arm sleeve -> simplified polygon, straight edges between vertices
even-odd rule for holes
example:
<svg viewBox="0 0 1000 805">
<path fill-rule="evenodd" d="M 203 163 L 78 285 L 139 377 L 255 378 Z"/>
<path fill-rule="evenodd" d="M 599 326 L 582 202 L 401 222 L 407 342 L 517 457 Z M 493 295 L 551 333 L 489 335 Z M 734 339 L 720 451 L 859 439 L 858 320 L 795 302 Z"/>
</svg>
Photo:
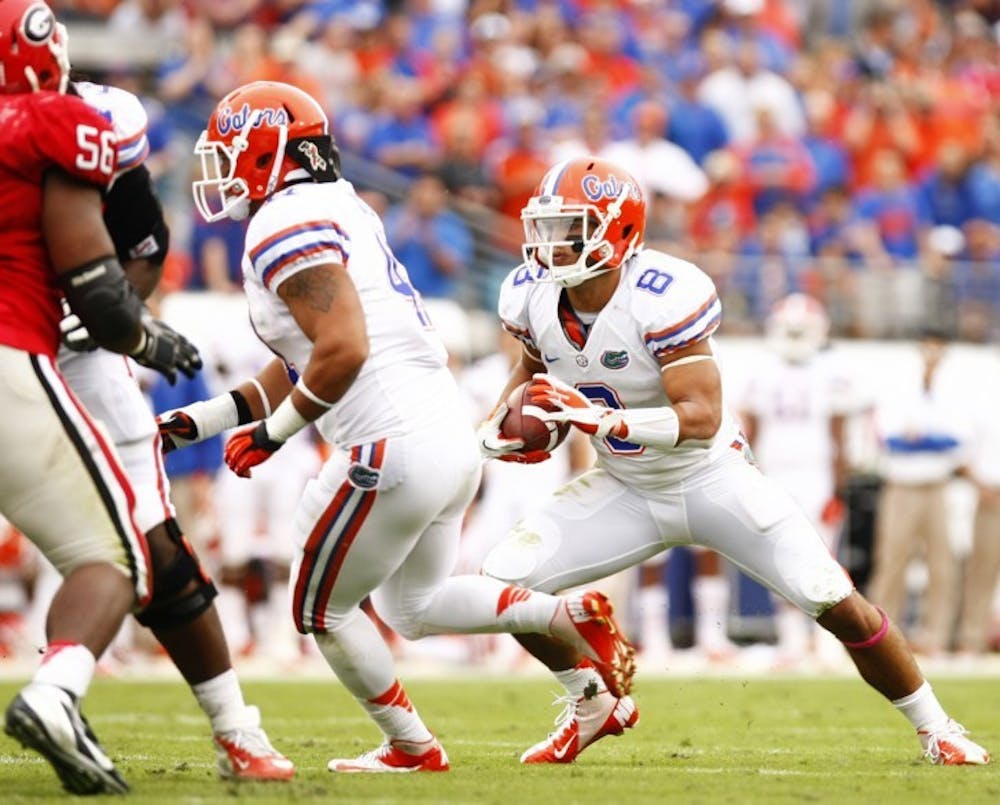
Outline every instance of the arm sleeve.
<svg viewBox="0 0 1000 805">
<path fill-rule="evenodd" d="M 165 259 L 169 246 L 169 230 L 163 215 L 163 210 L 148 171 L 144 166 L 140 165 L 120 175 L 107 195 L 104 216 L 105 223 L 113 240 L 118 258 L 123 264 L 130 259 L 145 258 L 158 265 Z"/>
</svg>

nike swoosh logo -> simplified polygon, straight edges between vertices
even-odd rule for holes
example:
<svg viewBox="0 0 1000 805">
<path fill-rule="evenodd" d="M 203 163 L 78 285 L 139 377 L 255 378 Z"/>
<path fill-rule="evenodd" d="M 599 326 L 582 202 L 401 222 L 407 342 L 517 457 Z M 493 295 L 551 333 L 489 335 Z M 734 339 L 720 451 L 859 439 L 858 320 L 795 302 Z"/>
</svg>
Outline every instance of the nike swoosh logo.
<svg viewBox="0 0 1000 805">
<path fill-rule="evenodd" d="M 250 761 L 237 757 L 233 759 L 235 763 L 241 770 L 246 770 L 250 765 Z"/>
<path fill-rule="evenodd" d="M 569 740 L 564 746 L 558 747 L 553 750 L 553 753 L 556 759 L 562 759 L 566 755 L 569 750 L 572 740 Z"/>
<path fill-rule="evenodd" d="M 543 358 L 546 363 L 551 363 L 556 362 L 560 358 L 557 356 L 550 356 L 547 354 L 543 354 Z"/>
</svg>

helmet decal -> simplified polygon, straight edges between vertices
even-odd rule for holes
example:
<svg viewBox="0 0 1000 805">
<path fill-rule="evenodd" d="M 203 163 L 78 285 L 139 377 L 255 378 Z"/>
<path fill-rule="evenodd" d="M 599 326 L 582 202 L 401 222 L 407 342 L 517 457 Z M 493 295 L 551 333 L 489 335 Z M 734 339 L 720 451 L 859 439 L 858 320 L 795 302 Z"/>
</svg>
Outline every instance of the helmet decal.
<svg viewBox="0 0 1000 805">
<path fill-rule="evenodd" d="M 240 109 L 235 111 L 229 106 L 221 107 L 218 113 L 217 124 L 219 133 L 224 136 L 230 133 L 241 133 L 250 121 L 252 112 L 249 103 L 244 102 Z M 256 110 L 251 126 L 253 128 L 258 128 L 262 126 L 276 126 L 288 125 L 289 121 L 287 112 L 282 108 L 265 107 Z"/>
<path fill-rule="evenodd" d="M 26 39 L 34 45 L 40 45 L 52 38 L 56 26 L 54 14 L 48 6 L 38 2 L 27 10 L 22 21 L 22 30 Z"/>
<path fill-rule="evenodd" d="M 630 179 L 620 180 L 611 172 L 605 179 L 593 173 L 588 173 L 581 179 L 581 187 L 586 197 L 592 201 L 598 201 L 604 199 L 611 201 L 617 200 L 625 190 L 629 191 L 627 196 L 635 200 L 641 199 L 641 195 L 638 186 Z"/>
</svg>

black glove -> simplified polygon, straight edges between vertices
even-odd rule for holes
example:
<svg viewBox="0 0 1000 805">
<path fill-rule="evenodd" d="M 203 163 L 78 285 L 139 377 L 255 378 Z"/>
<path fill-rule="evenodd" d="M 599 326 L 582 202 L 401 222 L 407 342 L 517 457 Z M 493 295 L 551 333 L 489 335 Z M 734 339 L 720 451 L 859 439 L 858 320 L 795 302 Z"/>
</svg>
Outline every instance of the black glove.
<svg viewBox="0 0 1000 805">
<path fill-rule="evenodd" d="M 197 424 L 191 416 L 183 411 L 178 410 L 162 415 L 169 417 L 165 419 L 158 415 L 157 423 L 161 441 L 162 453 L 166 454 L 180 447 L 200 441 Z"/>
<path fill-rule="evenodd" d="M 183 336 L 164 323 L 155 319 L 148 318 L 143 320 L 144 334 L 139 346 L 131 355 L 139 364 L 156 370 L 163 374 L 171 385 L 175 384 L 178 371 L 191 379 L 203 365 L 197 348 Z"/>
</svg>

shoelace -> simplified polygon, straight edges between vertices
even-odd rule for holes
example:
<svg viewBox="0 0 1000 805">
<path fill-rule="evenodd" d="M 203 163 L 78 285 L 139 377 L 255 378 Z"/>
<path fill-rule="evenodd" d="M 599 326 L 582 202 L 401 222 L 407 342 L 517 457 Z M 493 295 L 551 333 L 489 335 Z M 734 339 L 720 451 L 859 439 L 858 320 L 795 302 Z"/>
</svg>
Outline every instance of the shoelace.
<svg viewBox="0 0 1000 805">
<path fill-rule="evenodd" d="M 557 729 L 553 732 L 549 734 L 549 739 L 563 730 L 572 720 L 576 716 L 577 708 L 577 701 L 573 696 L 567 695 L 555 695 L 553 702 L 554 707 L 561 704 L 565 706 L 555 719 L 554 723 Z"/>
<path fill-rule="evenodd" d="M 964 726 L 950 719 L 943 729 L 928 733 L 928 742 L 925 751 L 925 757 L 935 760 L 940 757 L 940 752 L 939 739 L 943 738 L 956 737 L 962 738 L 969 732 Z"/>
<path fill-rule="evenodd" d="M 253 755 L 268 755 L 277 756 L 277 752 L 269 742 L 263 730 L 259 728 L 242 728 L 223 733 L 222 737 L 229 742 Z"/>
<path fill-rule="evenodd" d="M 357 758 L 357 762 L 368 761 L 381 761 L 391 752 L 393 747 L 390 743 L 385 743 L 372 750 L 370 750 L 364 753 Z"/>
</svg>

